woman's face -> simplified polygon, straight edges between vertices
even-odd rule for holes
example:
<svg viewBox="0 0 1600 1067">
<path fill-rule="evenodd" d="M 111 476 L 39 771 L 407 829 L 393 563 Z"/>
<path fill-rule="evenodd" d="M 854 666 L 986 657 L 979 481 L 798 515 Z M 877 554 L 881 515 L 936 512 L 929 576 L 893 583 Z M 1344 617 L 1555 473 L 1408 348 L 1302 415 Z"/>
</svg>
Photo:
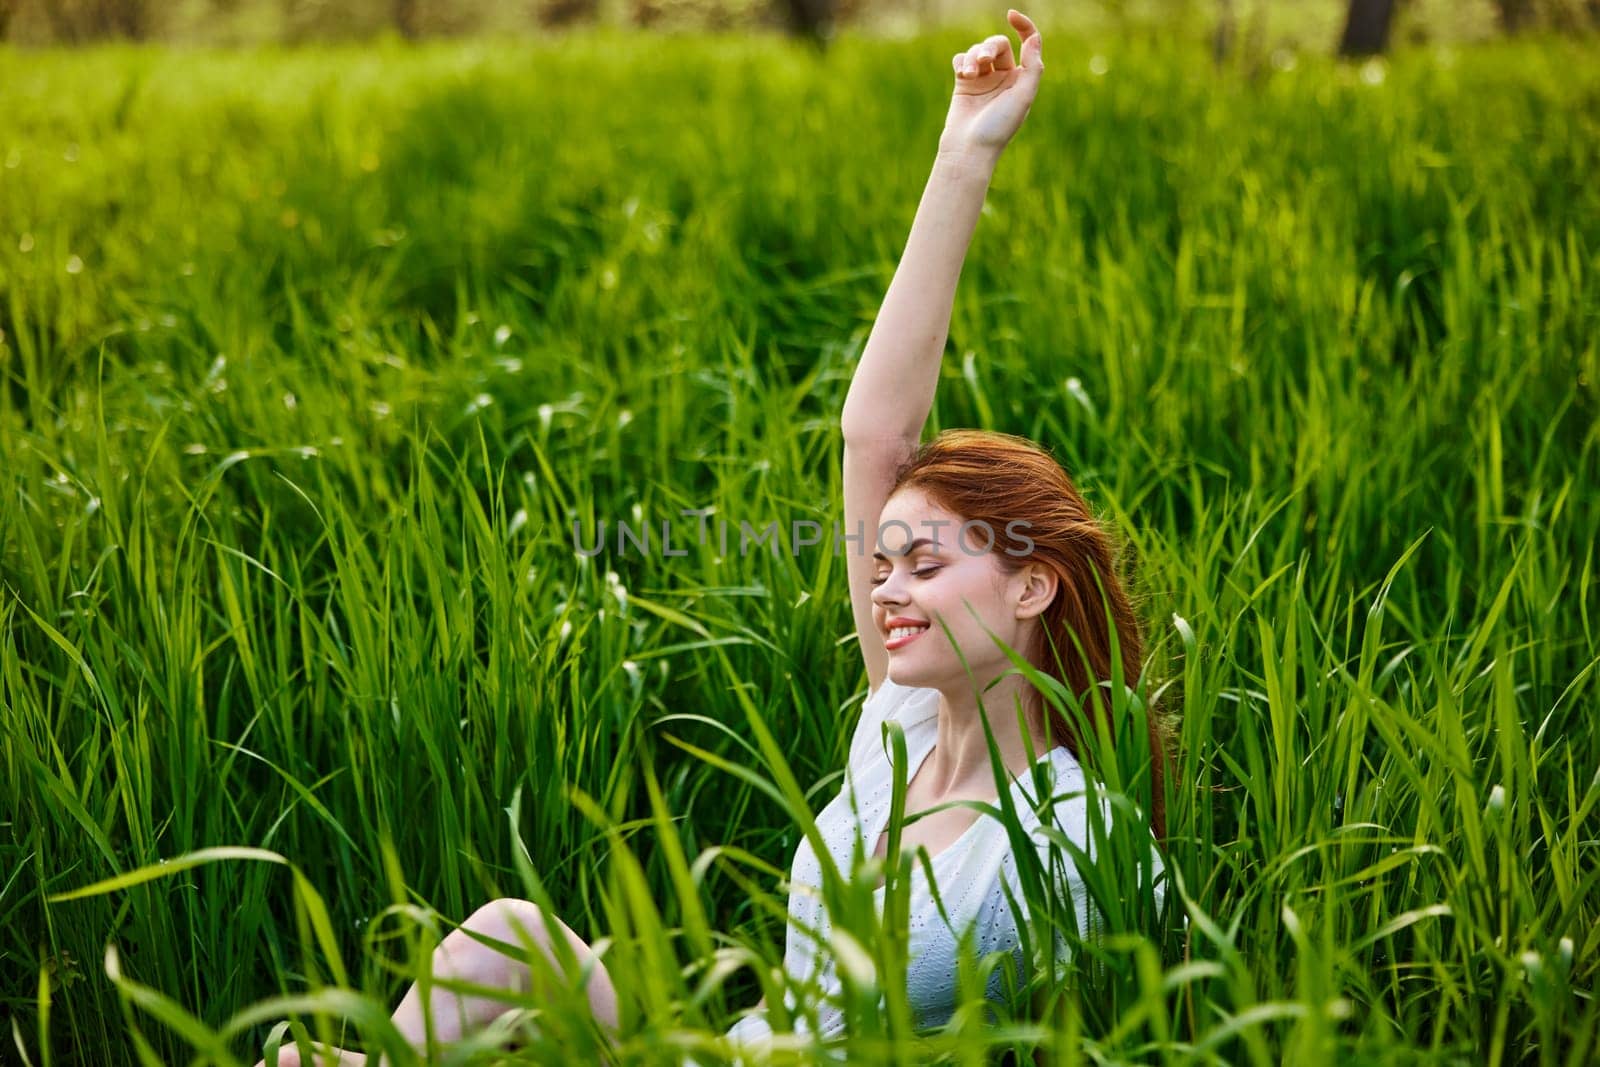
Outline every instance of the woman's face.
<svg viewBox="0 0 1600 1067">
<path fill-rule="evenodd" d="M 995 640 L 996 636 L 1022 654 L 1055 587 L 1046 568 L 1025 566 L 1017 575 L 1005 575 L 996 554 L 1018 544 L 1001 529 L 990 534 L 980 525 L 962 531 L 963 518 L 936 506 L 921 490 L 907 488 L 894 493 L 883 506 L 874 553 L 873 618 L 889 658 L 888 676 L 899 685 L 968 690 L 967 667 L 981 686 L 1014 666 Z M 896 635 L 896 619 L 929 625 L 908 639 Z"/>
</svg>

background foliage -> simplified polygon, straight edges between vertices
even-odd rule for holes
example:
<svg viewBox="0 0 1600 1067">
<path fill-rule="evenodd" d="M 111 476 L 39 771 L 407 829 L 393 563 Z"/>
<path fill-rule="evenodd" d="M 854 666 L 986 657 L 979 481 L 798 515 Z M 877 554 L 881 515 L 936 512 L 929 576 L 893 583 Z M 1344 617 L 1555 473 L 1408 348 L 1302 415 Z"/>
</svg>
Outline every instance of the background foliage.
<svg viewBox="0 0 1600 1067">
<path fill-rule="evenodd" d="M 718 1030 L 775 974 L 783 909 L 775 878 L 733 854 L 685 868 L 719 845 L 785 869 L 801 830 L 794 804 L 757 786 L 781 772 L 752 739 L 752 715 L 775 736 L 811 811 L 831 797 L 864 685 L 840 569 L 826 552 L 574 553 L 572 522 L 663 521 L 700 507 L 732 522 L 838 521 L 837 411 L 932 158 L 953 52 L 990 31 L 980 26 L 904 43 L 843 38 L 824 55 L 767 40 L 585 35 L 554 45 L 461 43 L 171 56 L 132 48 L 5 55 L 7 104 L 0 117 L 0 1005 L 32 1062 L 127 1063 L 131 1019 L 169 1063 L 249 1003 L 340 978 L 388 1006 L 404 981 L 382 932 L 428 906 L 454 920 L 537 877 L 585 937 L 617 936 L 617 981 L 645 1000 L 643 1057 L 674 1024 Z M 1041 98 L 999 171 L 963 277 L 934 424 L 1003 428 L 1047 443 L 1124 537 L 1152 653 L 1140 691 L 1181 714 L 1185 757 L 1169 807 L 1169 857 L 1188 901 L 1106 948 L 1102 974 L 1039 1007 L 1065 1053 L 1126 1060 L 1582 1063 L 1594 1050 L 1600 736 L 1595 724 L 1599 67 L 1590 46 L 1543 41 L 1419 51 L 1353 68 L 1287 51 L 1253 71 L 1215 68 L 1201 39 L 1056 37 Z M 217 845 L 271 849 L 305 874 L 236 856 L 77 900 L 46 897 Z M 680 971 L 714 943 L 737 954 L 691 996 Z M 253 1058 L 269 1025 L 243 1026 L 231 1052 Z"/>
<path fill-rule="evenodd" d="M 749 31 L 780 28 L 826 40 L 840 28 L 904 34 L 996 16 L 992 5 L 965 0 L 632 0 L 275 0 L 0 0 L 0 38 L 26 43 L 77 43 L 110 37 L 192 44 L 231 45 L 365 39 L 386 34 L 412 38 L 486 34 L 547 35 L 579 27 L 634 28 L 671 31 Z M 1385 36 L 1401 43 L 1476 40 L 1535 32 L 1590 35 L 1600 26 L 1600 0 L 1091 0 L 1035 0 L 1026 9 L 1043 27 L 1167 34 L 1204 28 L 1224 51 L 1264 52 L 1280 46 L 1332 50 L 1349 23 L 1386 26 Z"/>
</svg>

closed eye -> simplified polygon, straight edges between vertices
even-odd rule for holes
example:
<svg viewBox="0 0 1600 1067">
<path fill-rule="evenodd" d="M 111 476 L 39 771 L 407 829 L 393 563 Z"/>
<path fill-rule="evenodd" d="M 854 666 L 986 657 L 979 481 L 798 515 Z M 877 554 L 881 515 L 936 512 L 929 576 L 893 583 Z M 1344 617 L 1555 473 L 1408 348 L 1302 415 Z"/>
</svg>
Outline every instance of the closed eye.
<svg viewBox="0 0 1600 1067">
<path fill-rule="evenodd" d="M 938 572 L 943 567 L 937 566 L 930 566 L 917 571 L 911 572 L 914 577 L 926 578 Z M 874 578 L 870 580 L 869 584 L 873 586 L 881 585 L 886 579 L 886 577 L 881 578 Z"/>
</svg>

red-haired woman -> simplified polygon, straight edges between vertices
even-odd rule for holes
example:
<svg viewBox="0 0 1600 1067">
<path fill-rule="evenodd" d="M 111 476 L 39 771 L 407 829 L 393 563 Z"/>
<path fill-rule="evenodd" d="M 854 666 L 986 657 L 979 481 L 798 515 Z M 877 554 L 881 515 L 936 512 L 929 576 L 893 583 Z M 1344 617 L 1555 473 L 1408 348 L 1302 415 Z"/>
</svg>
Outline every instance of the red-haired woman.
<svg viewBox="0 0 1600 1067">
<path fill-rule="evenodd" d="M 851 745 L 843 790 L 817 817 L 817 828 L 840 870 L 848 872 L 856 839 L 885 856 L 894 773 L 882 726 L 899 722 L 907 748 L 907 816 L 959 800 L 993 803 L 999 796 L 983 719 L 996 743 L 1025 832 L 1039 825 L 1032 773 L 1041 763 L 1053 785 L 1055 827 L 1085 848 L 1092 847 L 1080 763 L 1082 723 L 1109 715 L 1113 655 L 1129 686 L 1140 676 L 1142 645 L 1135 618 L 1113 569 L 1110 543 L 1071 481 L 1051 456 L 1020 437 L 977 431 L 950 431 L 918 446 L 934 397 L 959 272 L 998 158 L 1029 112 L 1042 72 L 1040 35 L 1031 20 L 1013 9 L 1007 17 L 1022 39 L 1019 57 L 1002 33 L 953 56 L 955 87 L 937 154 L 902 257 L 857 368 L 842 411 L 844 518 L 845 549 L 852 608 L 870 687 Z M 939 1023 L 953 1008 L 958 935 L 971 926 L 981 952 L 1017 948 L 1020 938 L 1001 883 L 1020 901 L 1016 861 L 1005 826 L 970 807 L 954 805 L 902 825 L 901 848 L 926 850 L 944 908 L 937 905 L 920 863 L 912 873 L 909 992 L 919 1025 Z M 433 976 L 494 988 L 529 989 L 530 967 L 467 934 L 549 950 L 552 938 L 564 938 L 590 975 L 586 989 L 597 1020 L 615 1034 L 618 1022 L 617 992 L 603 963 L 579 935 L 529 901 L 502 898 L 482 907 L 441 943 L 433 960 Z M 812 947 L 827 940 L 829 925 L 819 894 L 821 864 L 809 841 L 803 839 L 793 860 L 785 969 L 797 979 L 818 978 L 826 989 L 838 989 L 833 960 Z M 421 1051 L 427 1033 L 444 1043 L 480 1028 L 507 1011 L 506 1001 L 433 989 L 428 1004 L 413 986 L 392 1018 L 399 1031 Z M 1066 686 L 1082 703 L 1088 718 L 1063 717 L 1015 668 L 1002 643 Z M 728 1034 L 741 1046 L 756 1047 L 771 1034 L 763 1001 Z M 1164 744 L 1152 719 L 1153 827 L 1162 836 Z M 1081 880 L 1067 878 L 1080 931 L 1096 922 Z M 819 1015 L 821 1037 L 837 1032 L 844 1016 L 827 1004 Z M 329 1050 L 323 1062 L 361 1063 L 360 1055 Z M 286 1049 L 279 1062 L 298 1062 Z"/>
</svg>

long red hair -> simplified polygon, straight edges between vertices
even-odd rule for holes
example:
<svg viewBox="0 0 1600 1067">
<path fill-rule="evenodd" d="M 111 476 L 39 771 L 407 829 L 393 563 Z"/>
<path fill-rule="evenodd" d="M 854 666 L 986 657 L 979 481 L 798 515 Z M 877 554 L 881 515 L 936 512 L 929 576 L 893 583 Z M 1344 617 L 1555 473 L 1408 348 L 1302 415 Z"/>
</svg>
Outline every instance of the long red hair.
<svg viewBox="0 0 1600 1067">
<path fill-rule="evenodd" d="M 1109 686 L 1112 664 L 1111 636 L 1107 615 L 1114 624 L 1124 683 L 1132 688 L 1142 672 L 1143 640 L 1129 597 L 1115 571 L 1116 545 L 1055 457 L 1024 437 L 989 431 L 952 428 L 923 443 L 897 471 L 893 491 L 910 488 L 924 492 L 933 503 L 967 521 L 985 523 L 995 536 L 994 557 L 1006 574 L 1018 573 L 1026 563 L 1041 563 L 1057 575 L 1057 596 L 1039 617 L 1042 624 L 1025 657 L 1041 673 L 1062 681 L 1082 701 L 1085 718 L 1094 730 L 1102 723 L 1116 740 Z M 1165 788 L 1172 747 L 1170 728 L 1152 701 L 1147 710 L 1147 738 L 1152 758 L 1151 822 L 1157 839 L 1165 839 Z M 1084 747 L 1072 722 L 1051 706 L 1048 733 L 1084 763 Z M 1034 729 L 1045 732 L 1043 696 L 1032 688 L 1024 708 Z M 1026 555 L 1010 555 L 1003 549 L 1020 545 L 1022 535 L 1034 542 Z M 1016 536 L 1003 533 L 1015 521 Z"/>
</svg>

